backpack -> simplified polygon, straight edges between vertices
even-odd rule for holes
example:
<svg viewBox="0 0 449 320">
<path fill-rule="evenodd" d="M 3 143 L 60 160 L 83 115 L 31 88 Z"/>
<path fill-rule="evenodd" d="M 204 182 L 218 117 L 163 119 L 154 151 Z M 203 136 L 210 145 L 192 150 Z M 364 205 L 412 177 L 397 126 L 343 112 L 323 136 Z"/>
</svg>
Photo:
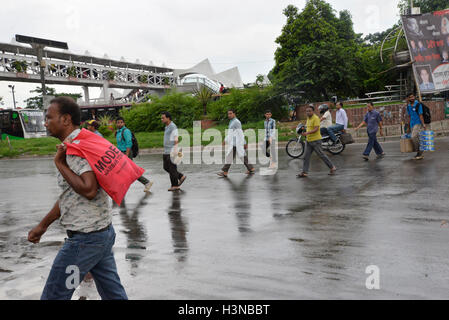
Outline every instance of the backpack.
<svg viewBox="0 0 449 320">
<path fill-rule="evenodd" d="M 427 106 L 422 103 L 420 103 L 421 107 L 422 105 L 423 115 L 424 124 L 430 124 L 431 122 L 431 114 L 430 110 Z M 415 111 L 418 115 L 419 118 L 419 104 L 416 110 Z"/>
<path fill-rule="evenodd" d="M 430 110 L 427 106 L 422 103 L 421 104 L 423 111 L 423 115 L 424 123 L 426 124 L 430 124 L 431 122 L 431 114 Z"/>
<path fill-rule="evenodd" d="M 131 154 L 133 158 L 137 157 L 139 153 L 139 149 L 138 142 L 134 134 L 131 130 L 127 128 L 131 133 L 132 137 L 132 143 Z M 123 130 L 122 133 L 122 140 L 124 140 L 124 131 L 126 130 Z"/>
</svg>

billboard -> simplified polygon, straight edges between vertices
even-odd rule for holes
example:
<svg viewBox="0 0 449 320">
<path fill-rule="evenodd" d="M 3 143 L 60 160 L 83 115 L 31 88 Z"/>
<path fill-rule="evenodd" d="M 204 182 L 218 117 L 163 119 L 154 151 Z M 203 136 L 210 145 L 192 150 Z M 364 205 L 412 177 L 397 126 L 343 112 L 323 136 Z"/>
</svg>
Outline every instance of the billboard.
<svg viewBox="0 0 449 320">
<path fill-rule="evenodd" d="M 422 94 L 438 92 L 449 90 L 449 9 L 441 11 L 417 15 L 408 15 L 402 16 L 402 22 L 411 56 L 414 61 L 413 68 L 414 74 Z"/>
</svg>

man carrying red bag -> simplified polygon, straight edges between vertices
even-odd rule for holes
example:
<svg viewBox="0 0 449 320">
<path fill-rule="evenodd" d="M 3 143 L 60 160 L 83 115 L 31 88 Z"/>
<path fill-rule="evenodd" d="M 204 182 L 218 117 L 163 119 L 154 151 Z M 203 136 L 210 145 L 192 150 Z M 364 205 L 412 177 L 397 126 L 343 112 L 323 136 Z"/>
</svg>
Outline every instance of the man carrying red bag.
<svg viewBox="0 0 449 320">
<path fill-rule="evenodd" d="M 28 241 L 38 244 L 42 236 L 53 222 L 59 219 L 61 224 L 66 230 L 68 237 L 56 257 L 45 285 L 41 298 L 43 300 L 70 300 L 74 291 L 88 272 L 92 274 L 99 293 L 102 299 L 115 300 L 126 300 L 127 296 L 119 278 L 112 249 L 115 241 L 115 233 L 112 223 L 112 213 L 110 209 L 108 195 L 100 185 L 95 172 L 87 159 L 80 156 L 67 154 L 66 144 L 70 145 L 70 140 L 74 146 L 78 138 L 78 144 L 83 145 L 80 136 L 80 109 L 73 99 L 66 97 L 59 97 L 52 100 L 47 112 L 45 125 L 49 131 L 50 135 L 57 138 L 63 143 L 57 146 L 57 151 L 54 162 L 58 170 L 58 184 L 62 191 L 54 206 L 43 220 L 28 233 Z M 116 168 L 109 171 L 118 170 L 130 172 L 132 168 L 128 162 L 120 161 Z M 143 170 L 136 169 L 135 180 Z M 120 198 L 120 191 L 115 197 L 116 203 Z M 105 140 L 91 133 L 100 139 Z"/>
</svg>

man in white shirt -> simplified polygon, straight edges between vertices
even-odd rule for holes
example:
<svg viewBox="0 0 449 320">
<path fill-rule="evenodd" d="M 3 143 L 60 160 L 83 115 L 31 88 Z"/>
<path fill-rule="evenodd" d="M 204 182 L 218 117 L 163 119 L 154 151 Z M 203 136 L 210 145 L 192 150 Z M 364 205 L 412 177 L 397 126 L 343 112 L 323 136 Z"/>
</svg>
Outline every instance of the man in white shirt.
<svg viewBox="0 0 449 320">
<path fill-rule="evenodd" d="M 248 158 L 245 152 L 245 145 L 246 145 L 242 128 L 241 122 L 237 119 L 234 109 L 228 110 L 229 126 L 228 134 L 223 142 L 223 146 L 227 146 L 226 150 L 225 163 L 223 167 L 221 172 L 217 173 L 220 177 L 227 177 L 230 168 L 233 161 L 236 157 L 236 155 L 242 160 L 248 171 L 245 173 L 249 175 L 256 173 L 252 164 L 249 163 Z"/>
<path fill-rule="evenodd" d="M 332 116 L 329 110 L 329 106 L 325 104 L 321 105 L 318 107 L 321 116 L 320 121 L 320 131 L 322 136 L 327 136 L 328 134 L 327 127 L 328 129 L 331 125 L 332 127 Z"/>
<path fill-rule="evenodd" d="M 327 129 L 329 136 L 334 144 L 337 140 L 335 133 L 346 130 L 348 126 L 348 118 L 346 113 L 344 109 L 343 108 L 343 103 L 339 101 L 336 105 L 337 110 L 336 113 L 336 124 L 329 127 Z"/>
</svg>

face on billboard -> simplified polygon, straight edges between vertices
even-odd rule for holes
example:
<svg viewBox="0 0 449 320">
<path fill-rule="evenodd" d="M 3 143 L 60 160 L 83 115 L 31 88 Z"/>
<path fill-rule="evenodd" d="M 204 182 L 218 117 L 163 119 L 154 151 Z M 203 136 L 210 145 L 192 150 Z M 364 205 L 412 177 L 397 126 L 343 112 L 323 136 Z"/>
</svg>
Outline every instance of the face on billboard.
<svg viewBox="0 0 449 320">
<path fill-rule="evenodd" d="M 425 47 L 423 42 L 421 41 L 418 42 L 418 46 L 420 50 L 421 51 L 425 51 L 426 49 L 426 47 Z"/>
<path fill-rule="evenodd" d="M 430 77 L 429 72 L 425 69 L 424 68 L 420 70 L 420 76 L 422 80 L 423 83 L 429 83 L 430 81 Z"/>
<path fill-rule="evenodd" d="M 444 34 L 449 34 L 449 19 L 445 16 L 444 16 L 441 21 L 441 33 Z"/>
<path fill-rule="evenodd" d="M 445 63 L 449 62 L 449 52 L 446 50 L 442 52 L 442 54 L 443 62 Z"/>
<path fill-rule="evenodd" d="M 422 31 L 421 31 L 418 23 L 416 19 L 414 18 L 409 18 L 408 20 L 407 18 L 407 23 L 406 25 L 407 29 L 411 36 L 418 37 L 422 37 L 423 35 Z"/>
</svg>

